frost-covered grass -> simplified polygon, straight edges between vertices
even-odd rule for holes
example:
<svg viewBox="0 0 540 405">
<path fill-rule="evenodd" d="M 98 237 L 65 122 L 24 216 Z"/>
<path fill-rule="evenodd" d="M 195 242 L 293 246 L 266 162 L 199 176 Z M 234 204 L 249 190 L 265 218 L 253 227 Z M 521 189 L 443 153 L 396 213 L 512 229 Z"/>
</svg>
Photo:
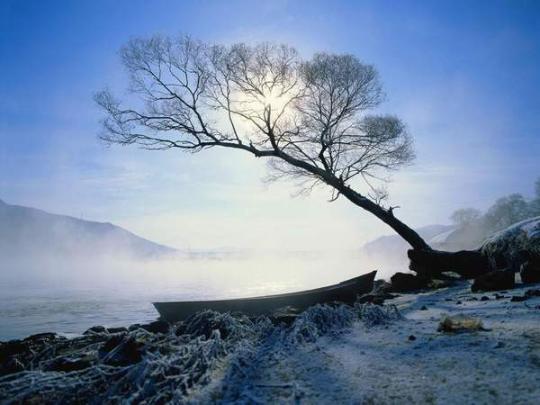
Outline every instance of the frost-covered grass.
<svg viewBox="0 0 540 405">
<path fill-rule="evenodd" d="M 310 308 L 298 317 L 290 326 L 282 325 L 274 326 L 268 317 L 252 319 L 239 314 L 235 315 L 206 311 L 197 314 L 186 322 L 175 325 L 166 333 L 151 333 L 141 328 L 115 334 L 96 332 L 75 340 L 70 347 L 65 339 L 52 343 L 44 350 L 48 353 L 38 353 L 33 360 L 32 370 L 9 375 L 0 379 L 0 399 L 9 403 L 36 401 L 40 403 L 66 403 L 80 401 L 102 403 L 130 402 L 165 403 L 170 401 L 187 402 L 199 400 L 216 400 L 236 397 L 238 389 L 243 388 L 250 369 L 258 364 L 262 353 L 273 352 L 294 352 L 296 348 L 312 344 L 325 335 L 342 333 L 358 321 L 364 321 L 370 325 L 389 322 L 400 317 L 397 309 L 390 307 L 378 307 L 367 304 L 351 307 L 344 305 L 320 305 Z M 92 365 L 77 371 L 46 371 L 59 361 L 72 361 L 79 360 L 85 357 L 93 359 Z"/>
</svg>

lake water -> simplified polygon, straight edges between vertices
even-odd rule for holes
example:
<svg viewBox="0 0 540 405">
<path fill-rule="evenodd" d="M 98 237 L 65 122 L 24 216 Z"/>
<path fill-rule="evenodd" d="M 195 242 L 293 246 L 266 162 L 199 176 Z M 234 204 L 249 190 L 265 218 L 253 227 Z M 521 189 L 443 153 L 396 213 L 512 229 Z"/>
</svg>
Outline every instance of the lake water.
<svg viewBox="0 0 540 405">
<path fill-rule="evenodd" d="M 142 263 L 101 261 L 97 262 L 81 261 L 73 262 L 43 261 L 39 263 L 13 264 L 0 263 L 0 340 L 19 338 L 42 332 L 55 332 L 67 334 L 79 334 L 94 325 L 120 326 L 153 321 L 158 315 L 151 303 L 155 301 L 241 297 L 253 296 L 314 288 L 335 283 L 374 270 L 362 265 L 358 258 L 337 255 L 333 257 L 321 257 L 317 255 L 282 255 L 241 258 L 174 260 Z"/>
</svg>

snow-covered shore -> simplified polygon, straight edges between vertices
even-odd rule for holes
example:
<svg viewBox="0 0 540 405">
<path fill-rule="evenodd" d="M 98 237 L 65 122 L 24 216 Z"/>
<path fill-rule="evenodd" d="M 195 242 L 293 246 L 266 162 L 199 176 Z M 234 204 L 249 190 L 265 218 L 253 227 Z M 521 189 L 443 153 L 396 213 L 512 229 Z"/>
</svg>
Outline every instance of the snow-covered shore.
<svg viewBox="0 0 540 405">
<path fill-rule="evenodd" d="M 245 389 L 252 397 L 265 403 L 292 402 L 294 398 L 301 398 L 307 403 L 456 403 L 494 404 L 537 403 L 540 393 L 540 296 L 521 302 L 511 302 L 509 297 L 523 295 L 527 288 L 519 288 L 507 293 L 470 293 L 469 283 L 465 282 L 455 287 L 419 294 L 408 294 L 387 302 L 398 305 L 403 318 L 387 324 L 369 327 L 358 321 L 348 332 L 335 337 L 326 335 L 313 344 L 282 356 L 270 355 L 258 360 L 257 369 Z M 486 330 L 460 333 L 445 333 L 437 330 L 440 321 L 445 314 L 473 317 L 481 320 Z"/>
<path fill-rule="evenodd" d="M 415 294 L 405 294 L 386 302 L 383 307 L 367 304 L 312 307 L 289 324 L 272 322 L 269 318 L 250 319 L 226 314 L 203 313 L 186 324 L 165 327 L 161 325 L 114 330 L 96 329 L 77 339 L 51 337 L 40 347 L 39 338 L 31 344 L 33 360 L 23 370 L 0 377 L 0 400 L 6 403 L 34 400 L 44 403 L 91 399 L 115 401 L 128 399 L 150 403 L 171 400 L 181 403 L 231 402 L 254 403 L 535 403 L 540 396 L 540 297 L 532 296 L 524 301 L 511 301 L 511 296 L 522 296 L 534 287 L 520 287 L 508 292 L 486 293 L 470 293 L 470 282 L 462 281 L 452 287 Z M 437 330 L 444 315 L 461 315 L 481 320 L 484 330 L 449 333 Z M 26 350 L 24 341 L 17 341 L 10 349 Z M 4 355 L 9 347 L 3 344 Z"/>
</svg>

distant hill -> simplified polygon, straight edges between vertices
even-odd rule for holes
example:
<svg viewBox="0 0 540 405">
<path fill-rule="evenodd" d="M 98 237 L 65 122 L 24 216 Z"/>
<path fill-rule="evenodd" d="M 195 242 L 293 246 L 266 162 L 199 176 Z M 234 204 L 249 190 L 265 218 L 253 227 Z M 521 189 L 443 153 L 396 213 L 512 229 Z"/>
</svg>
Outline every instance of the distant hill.
<svg viewBox="0 0 540 405">
<path fill-rule="evenodd" d="M 382 252 L 405 251 L 410 248 L 407 242 L 397 234 L 382 236 L 365 244 L 362 249 L 367 254 L 374 254 L 378 252 Z M 454 230 L 455 227 L 448 225 L 430 225 L 416 229 L 416 231 L 423 238 L 428 241 L 441 234 Z"/>
<path fill-rule="evenodd" d="M 408 260 L 406 252 L 410 247 L 407 242 L 397 234 L 380 237 L 363 245 L 360 252 L 363 258 L 369 261 L 372 267 L 380 269 L 380 276 L 388 276 L 397 271 L 405 271 L 408 267 Z M 442 235 L 451 233 L 455 230 L 455 226 L 445 225 L 428 225 L 430 226 L 421 227 L 416 230 L 422 238 L 431 244 L 431 240 L 440 237 L 443 241 Z"/>
<path fill-rule="evenodd" d="M 144 258 L 153 258 L 177 253 L 175 249 L 149 241 L 113 224 L 83 220 L 68 216 L 52 214 L 38 209 L 15 205 L 10 205 L 0 200 L 0 260 L 32 256 L 38 257 L 43 255 L 55 257 L 72 256 L 95 257 L 107 255 L 117 257 Z"/>
</svg>

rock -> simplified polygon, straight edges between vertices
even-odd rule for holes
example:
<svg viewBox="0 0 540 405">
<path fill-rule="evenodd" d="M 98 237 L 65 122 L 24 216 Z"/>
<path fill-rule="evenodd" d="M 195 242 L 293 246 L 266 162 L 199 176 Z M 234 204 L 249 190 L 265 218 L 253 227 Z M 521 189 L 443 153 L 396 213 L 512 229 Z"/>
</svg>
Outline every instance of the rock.
<svg viewBox="0 0 540 405">
<path fill-rule="evenodd" d="M 148 324 L 140 325 L 140 328 L 152 333 L 168 333 L 170 329 L 170 324 L 166 322 L 161 320 L 157 320 Z"/>
<path fill-rule="evenodd" d="M 523 283 L 540 283 L 540 265 L 532 260 L 528 260 L 521 265 L 520 269 L 520 273 L 521 279 Z"/>
<path fill-rule="evenodd" d="M 10 357 L 0 363 L 0 376 L 2 376 L 19 372 L 25 370 L 25 365 L 15 356 L 10 356 Z"/>
<path fill-rule="evenodd" d="M 82 335 L 97 334 L 107 333 L 107 329 L 103 326 L 99 325 L 95 326 L 94 326 L 86 330 Z"/>
<path fill-rule="evenodd" d="M 45 371 L 55 371 L 68 372 L 81 370 L 90 367 L 93 363 L 87 358 L 79 358 L 75 359 L 65 358 L 60 357 L 55 359 L 44 368 Z"/>
<path fill-rule="evenodd" d="M 423 305 L 420 309 L 420 310 L 424 311 L 428 310 L 427 306 Z"/>
<path fill-rule="evenodd" d="M 427 279 L 411 274 L 398 272 L 391 277 L 392 292 L 410 292 L 421 289 L 427 287 L 428 282 Z"/>
<path fill-rule="evenodd" d="M 480 300 L 483 301 L 487 301 L 491 299 L 487 296 L 482 296 Z"/>
<path fill-rule="evenodd" d="M 479 291 L 492 291 L 510 289 L 514 288 L 515 283 L 515 279 L 513 271 L 494 271 L 481 276 L 476 278 L 470 289 L 474 292 Z"/>
<path fill-rule="evenodd" d="M 30 350 L 30 344 L 27 342 L 18 340 L 11 341 L 0 343 L 0 364 L 7 360 L 10 356 L 20 354 Z"/>
<path fill-rule="evenodd" d="M 437 330 L 441 332 L 453 333 L 462 332 L 466 332 L 483 331 L 487 330 L 483 326 L 482 321 L 478 319 L 462 315 L 458 315 L 454 316 L 443 316 L 440 322 Z"/>
<path fill-rule="evenodd" d="M 127 332 L 129 330 L 125 327 L 113 327 L 111 328 L 107 328 L 107 332 L 111 334 L 114 334 L 123 332 Z"/>
<path fill-rule="evenodd" d="M 512 296 L 511 300 L 509 301 L 514 302 L 521 302 L 525 301 L 530 297 L 522 296 Z"/>
<path fill-rule="evenodd" d="M 540 289 L 530 289 L 525 292 L 525 294 L 526 296 L 531 297 L 540 297 Z"/>
<path fill-rule="evenodd" d="M 415 341 L 416 339 L 417 338 L 413 335 L 410 335 L 408 338 L 409 341 Z"/>
</svg>

